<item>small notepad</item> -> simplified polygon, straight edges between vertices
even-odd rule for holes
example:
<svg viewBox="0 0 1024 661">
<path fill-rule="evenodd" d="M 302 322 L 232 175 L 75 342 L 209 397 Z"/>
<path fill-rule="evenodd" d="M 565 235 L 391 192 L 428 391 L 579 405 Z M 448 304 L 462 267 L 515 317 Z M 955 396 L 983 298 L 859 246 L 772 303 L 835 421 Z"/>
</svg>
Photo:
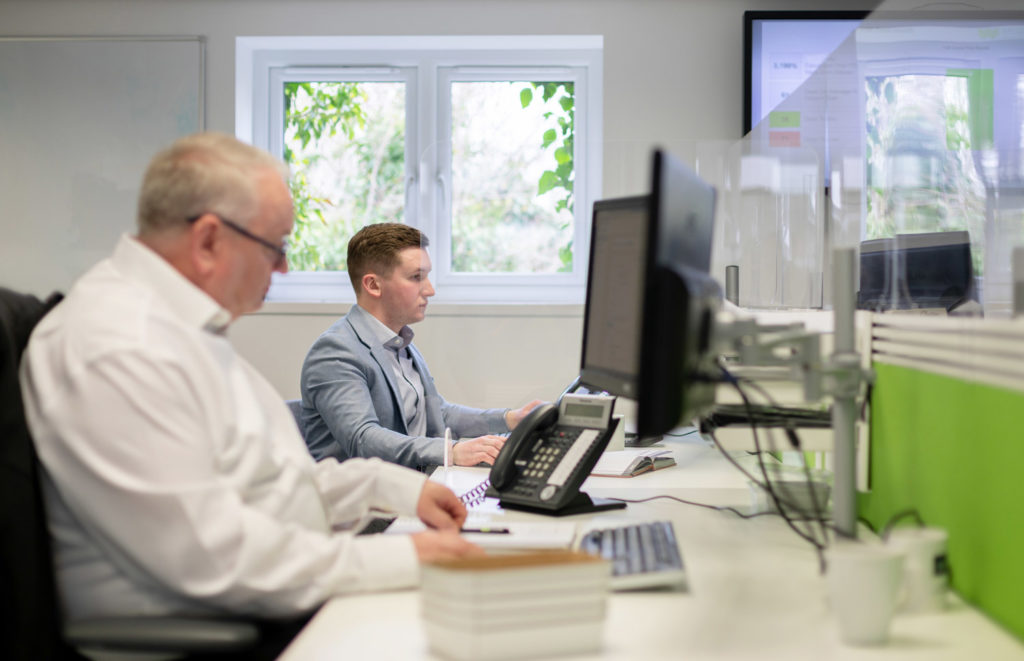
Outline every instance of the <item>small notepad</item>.
<svg viewBox="0 0 1024 661">
<path fill-rule="evenodd" d="M 644 450 L 629 450 L 605 452 L 591 471 L 591 475 L 610 477 L 632 477 L 643 473 L 668 467 L 676 464 L 670 450 L 664 449 L 648 449 Z"/>
</svg>

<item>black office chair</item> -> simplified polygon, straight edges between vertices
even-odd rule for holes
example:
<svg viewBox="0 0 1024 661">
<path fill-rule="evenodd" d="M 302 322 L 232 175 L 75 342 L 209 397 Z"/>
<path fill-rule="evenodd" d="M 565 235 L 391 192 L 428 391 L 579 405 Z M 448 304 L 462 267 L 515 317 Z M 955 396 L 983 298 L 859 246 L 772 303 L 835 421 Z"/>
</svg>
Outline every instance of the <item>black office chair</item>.
<svg viewBox="0 0 1024 661">
<path fill-rule="evenodd" d="M 62 627 L 52 564 L 51 548 L 34 446 L 26 423 L 18 377 L 19 360 L 34 326 L 62 297 L 56 293 L 46 301 L 0 288 L 0 603 L 0 659 L 19 661 L 85 659 L 75 648 L 132 652 L 165 652 L 194 659 L 208 656 L 250 658 L 261 632 L 253 622 L 181 617 L 145 617 L 99 618 Z"/>
</svg>

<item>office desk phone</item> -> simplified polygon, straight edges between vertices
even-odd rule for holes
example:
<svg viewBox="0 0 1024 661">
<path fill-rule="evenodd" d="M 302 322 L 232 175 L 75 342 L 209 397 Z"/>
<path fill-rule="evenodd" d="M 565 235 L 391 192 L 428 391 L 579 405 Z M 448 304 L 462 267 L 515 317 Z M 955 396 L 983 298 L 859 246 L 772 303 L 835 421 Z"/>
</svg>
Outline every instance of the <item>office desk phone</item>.
<svg viewBox="0 0 1024 661">
<path fill-rule="evenodd" d="M 564 395 L 557 405 L 545 404 L 536 407 L 517 425 L 494 463 L 490 476 L 493 492 L 500 500 L 502 507 L 558 516 L 626 507 L 624 503 L 613 501 L 596 501 L 578 490 L 606 447 L 618 422 L 612 416 L 615 398 L 606 395 Z"/>
</svg>

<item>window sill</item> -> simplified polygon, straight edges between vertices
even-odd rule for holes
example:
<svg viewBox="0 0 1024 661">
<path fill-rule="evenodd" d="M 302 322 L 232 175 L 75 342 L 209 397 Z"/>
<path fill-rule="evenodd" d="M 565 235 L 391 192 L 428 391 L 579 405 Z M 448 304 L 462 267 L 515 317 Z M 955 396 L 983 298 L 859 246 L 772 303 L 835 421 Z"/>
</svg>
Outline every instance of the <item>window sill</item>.
<svg viewBox="0 0 1024 661">
<path fill-rule="evenodd" d="M 484 304 L 464 303 L 435 303 L 428 306 L 427 317 L 489 317 L 493 318 L 510 317 L 581 318 L 585 307 L 581 304 L 556 304 L 488 303 Z M 246 316 L 320 316 L 336 318 L 347 313 L 353 304 L 349 303 L 267 302 L 260 310 Z"/>
</svg>

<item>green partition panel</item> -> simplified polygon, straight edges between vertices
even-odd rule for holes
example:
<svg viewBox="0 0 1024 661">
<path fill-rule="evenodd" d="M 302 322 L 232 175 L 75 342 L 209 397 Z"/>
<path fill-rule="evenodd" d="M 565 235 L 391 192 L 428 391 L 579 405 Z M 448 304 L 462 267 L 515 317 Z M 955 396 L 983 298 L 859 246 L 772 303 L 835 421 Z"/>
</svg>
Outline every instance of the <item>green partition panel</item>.
<svg viewBox="0 0 1024 661">
<path fill-rule="evenodd" d="M 1024 639 L 1024 393 L 988 386 L 890 364 L 875 363 L 877 378 L 872 397 L 871 438 L 871 492 L 858 495 L 859 514 L 880 529 L 892 515 L 908 508 L 916 509 L 928 524 L 948 529 L 953 588 L 967 601 L 975 605 L 1020 638 Z"/>
</svg>

